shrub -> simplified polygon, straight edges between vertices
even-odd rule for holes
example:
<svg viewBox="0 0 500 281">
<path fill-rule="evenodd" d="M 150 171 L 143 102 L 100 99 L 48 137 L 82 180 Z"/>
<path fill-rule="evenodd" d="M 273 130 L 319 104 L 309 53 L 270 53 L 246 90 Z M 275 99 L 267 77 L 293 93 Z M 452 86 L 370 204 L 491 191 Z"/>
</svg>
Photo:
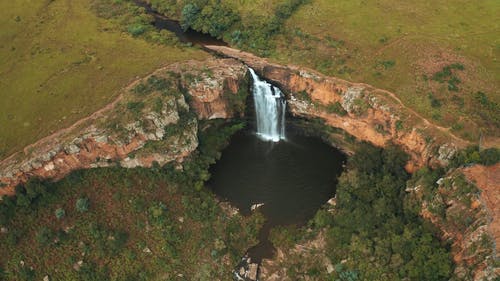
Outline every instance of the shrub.
<svg viewBox="0 0 500 281">
<path fill-rule="evenodd" d="M 189 3 L 184 6 L 181 13 L 181 26 L 184 30 L 191 29 L 207 33 L 216 38 L 222 38 L 223 33 L 229 29 L 234 23 L 240 21 L 239 15 L 234 12 L 227 6 L 219 1 L 207 2 L 209 1 L 196 1 L 199 3 Z"/>
<path fill-rule="evenodd" d="M 397 120 L 395 124 L 396 130 L 399 131 L 403 130 L 404 126 L 403 127 L 403 122 L 401 120 Z"/>
<path fill-rule="evenodd" d="M 308 93 L 304 90 L 297 92 L 295 95 L 297 98 L 303 101 L 312 102 L 312 100 Z"/>
<path fill-rule="evenodd" d="M 500 149 L 496 148 L 490 148 L 479 151 L 479 146 L 470 146 L 456 153 L 452 160 L 450 162 L 450 168 L 457 167 L 463 165 L 471 164 L 475 164 L 492 165 L 498 163 L 500 160 Z"/>
<path fill-rule="evenodd" d="M 339 114 L 337 115 L 343 116 L 347 115 L 347 111 L 344 109 L 340 103 L 341 102 L 334 102 L 336 103 L 331 103 L 327 105 L 326 109 L 328 113 L 332 113 Z"/>
<path fill-rule="evenodd" d="M 148 213 L 151 220 L 152 221 L 156 223 L 163 223 L 166 217 L 167 207 L 164 203 L 160 202 L 155 202 L 150 208 L 149 206 Z"/>
<path fill-rule="evenodd" d="M 382 61 L 381 60 L 380 65 L 386 70 L 393 67 L 395 65 L 395 61 L 391 60 L 385 60 L 387 61 Z"/>
<path fill-rule="evenodd" d="M 76 203 L 75 207 L 78 212 L 83 213 L 88 211 L 90 204 L 89 199 L 87 198 L 79 198 L 76 202 Z"/>
<path fill-rule="evenodd" d="M 142 34 L 146 31 L 146 26 L 140 23 L 136 23 L 136 24 L 129 25 L 127 28 L 127 30 L 132 36 L 136 37 Z"/>
<path fill-rule="evenodd" d="M 127 105 L 127 109 L 131 110 L 134 114 L 138 115 L 144 107 L 145 106 L 144 102 L 128 102 Z"/>
<path fill-rule="evenodd" d="M 57 208 L 59 209 L 56 209 L 55 214 L 56 218 L 58 219 L 62 219 L 65 215 L 65 210 L 61 208 Z"/>
<path fill-rule="evenodd" d="M 462 64 L 458 63 L 454 63 L 444 67 L 441 71 L 435 73 L 432 77 L 432 79 L 441 83 L 443 83 L 447 82 L 449 91 L 455 91 L 455 92 L 459 90 L 458 86 L 457 85 L 462 82 L 461 81 L 457 76 L 453 75 L 452 69 L 453 70 L 464 70 L 464 66 Z"/>
<path fill-rule="evenodd" d="M 434 96 L 433 93 L 428 93 L 428 98 L 430 102 L 432 107 L 434 108 L 438 108 L 442 106 L 441 101 Z"/>
<path fill-rule="evenodd" d="M 454 131 L 458 131 L 463 129 L 464 127 L 465 126 L 461 123 L 456 123 L 452 125 L 451 129 Z"/>
<path fill-rule="evenodd" d="M 36 235 L 36 240 L 41 246 L 45 246 L 49 244 L 53 236 L 53 234 L 51 230 L 45 227 L 42 227 L 38 232 Z"/>
<path fill-rule="evenodd" d="M 489 148 L 481 151 L 480 151 L 479 155 L 480 154 L 481 163 L 485 165 L 493 165 L 499 162 L 500 162 L 500 149 L 494 148 Z"/>
</svg>

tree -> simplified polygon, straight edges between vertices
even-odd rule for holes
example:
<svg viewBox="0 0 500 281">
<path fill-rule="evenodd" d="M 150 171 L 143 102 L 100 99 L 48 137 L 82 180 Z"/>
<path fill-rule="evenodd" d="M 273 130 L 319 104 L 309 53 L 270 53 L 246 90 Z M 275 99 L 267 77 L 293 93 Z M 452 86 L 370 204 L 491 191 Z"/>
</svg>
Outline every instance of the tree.
<svg viewBox="0 0 500 281">
<path fill-rule="evenodd" d="M 76 205 L 75 206 L 77 211 L 81 213 L 88 211 L 90 203 L 88 198 L 80 198 L 76 201 Z"/>
<path fill-rule="evenodd" d="M 65 210 L 61 208 L 57 208 L 59 209 L 56 209 L 55 214 L 56 218 L 58 219 L 62 219 L 65 215 Z"/>
</svg>

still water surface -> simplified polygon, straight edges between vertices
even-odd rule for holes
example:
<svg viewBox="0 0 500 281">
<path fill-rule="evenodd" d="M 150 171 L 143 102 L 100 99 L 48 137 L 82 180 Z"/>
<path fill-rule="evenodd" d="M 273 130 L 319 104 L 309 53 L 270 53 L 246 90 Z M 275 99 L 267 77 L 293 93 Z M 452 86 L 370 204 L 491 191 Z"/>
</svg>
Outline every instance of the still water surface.
<svg viewBox="0 0 500 281">
<path fill-rule="evenodd" d="M 264 203 L 260 210 L 268 220 L 260 234 L 261 243 L 248 251 L 253 259 L 258 261 L 262 258 L 272 256 L 273 249 L 268 239 L 269 229 L 275 226 L 293 224 L 302 225 L 312 218 L 319 207 L 328 201 L 334 195 L 337 178 L 341 172 L 345 157 L 340 151 L 326 144 L 318 138 L 304 136 L 296 134 L 289 134 L 286 141 L 274 142 L 263 141 L 254 134 L 247 131 L 236 134 L 232 139 L 230 144 L 222 153 L 221 159 L 211 167 L 212 177 L 208 184 L 216 194 L 240 209 L 241 213 L 249 215 L 252 204 Z"/>
</svg>

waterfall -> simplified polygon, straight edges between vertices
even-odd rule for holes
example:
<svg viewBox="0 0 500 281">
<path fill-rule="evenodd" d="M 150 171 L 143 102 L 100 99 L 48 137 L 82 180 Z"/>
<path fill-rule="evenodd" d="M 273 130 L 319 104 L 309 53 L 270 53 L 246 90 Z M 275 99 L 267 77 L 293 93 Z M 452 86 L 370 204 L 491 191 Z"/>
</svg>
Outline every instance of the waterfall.
<svg viewBox="0 0 500 281">
<path fill-rule="evenodd" d="M 272 141 L 277 142 L 285 138 L 285 123 L 286 101 L 280 89 L 267 82 L 260 79 L 253 69 L 249 68 L 251 74 L 253 79 L 253 95 L 256 113 L 257 129 L 257 135 L 267 141 Z"/>
</svg>

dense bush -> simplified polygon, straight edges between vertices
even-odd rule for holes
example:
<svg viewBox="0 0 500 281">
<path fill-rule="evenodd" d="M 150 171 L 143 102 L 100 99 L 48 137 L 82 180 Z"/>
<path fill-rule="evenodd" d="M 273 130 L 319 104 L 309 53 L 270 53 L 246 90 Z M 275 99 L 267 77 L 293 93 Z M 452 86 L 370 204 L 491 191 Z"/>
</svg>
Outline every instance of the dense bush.
<svg viewBox="0 0 500 281">
<path fill-rule="evenodd" d="M 80 198 L 76 200 L 75 208 L 78 212 L 83 213 L 88 211 L 90 204 L 89 199 L 87 198 Z"/>
<path fill-rule="evenodd" d="M 476 164 L 489 165 L 493 165 L 500 162 L 500 149 L 496 148 L 491 148 L 480 150 L 478 146 L 470 146 L 465 149 L 461 150 L 455 154 L 453 158 L 450 162 L 450 168 L 457 167 L 463 165 Z"/>
<path fill-rule="evenodd" d="M 344 109 L 340 103 L 341 102 L 334 102 L 336 103 L 331 103 L 326 106 L 326 108 L 327 112 L 332 113 L 339 114 L 337 115 L 343 116 L 347 115 L 347 111 Z"/>
<path fill-rule="evenodd" d="M 184 30 L 191 29 L 203 32 L 217 38 L 222 38 L 223 35 L 232 25 L 240 20 L 239 15 L 232 10 L 219 0 L 191 0 L 182 8 L 181 25 Z"/>
<path fill-rule="evenodd" d="M 409 177 L 403 167 L 407 159 L 406 155 L 394 147 L 390 147 L 384 150 L 368 145 L 362 145 L 355 155 L 348 160 L 349 171 L 341 176 L 337 189 L 337 203 L 336 212 L 331 219 L 325 218 L 327 214 L 320 211 L 312 223 L 320 227 L 326 226 L 328 230 L 328 255 L 335 264 L 343 260 L 347 260 L 342 269 L 334 274 L 341 279 L 343 275 L 356 276 L 357 280 L 374 280 L 383 275 L 385 280 L 398 280 L 405 277 L 411 280 L 448 280 L 453 267 L 447 250 L 434 235 L 434 230 L 424 223 L 414 212 L 403 205 L 406 183 Z"/>
<path fill-rule="evenodd" d="M 483 92 L 479 91 L 473 95 L 475 109 L 474 113 L 475 113 L 485 120 L 487 120 L 497 127 L 493 127 L 493 131 L 497 129 L 500 125 L 500 114 L 497 113 L 500 112 L 500 105 L 496 102 L 489 98 L 487 94 Z"/>
<path fill-rule="evenodd" d="M 461 82 L 461 81 L 455 74 L 454 76 L 453 70 L 464 70 L 464 66 L 462 64 L 458 63 L 454 63 L 446 66 L 442 68 L 442 70 L 437 72 L 432 76 L 432 80 L 434 80 L 441 83 L 445 83 L 445 81 L 448 85 L 448 90 L 451 91 L 455 91 L 455 92 L 459 90 L 458 86 Z"/>
<path fill-rule="evenodd" d="M 59 209 L 56 209 L 55 214 L 56 218 L 58 219 L 62 219 L 65 215 L 65 210 L 61 208 L 57 208 Z"/>
<path fill-rule="evenodd" d="M 51 241 L 51 240 L 54 235 L 52 231 L 46 227 L 42 227 L 37 233 L 36 235 L 36 239 L 39 245 L 43 246 L 47 246 Z"/>
</svg>

